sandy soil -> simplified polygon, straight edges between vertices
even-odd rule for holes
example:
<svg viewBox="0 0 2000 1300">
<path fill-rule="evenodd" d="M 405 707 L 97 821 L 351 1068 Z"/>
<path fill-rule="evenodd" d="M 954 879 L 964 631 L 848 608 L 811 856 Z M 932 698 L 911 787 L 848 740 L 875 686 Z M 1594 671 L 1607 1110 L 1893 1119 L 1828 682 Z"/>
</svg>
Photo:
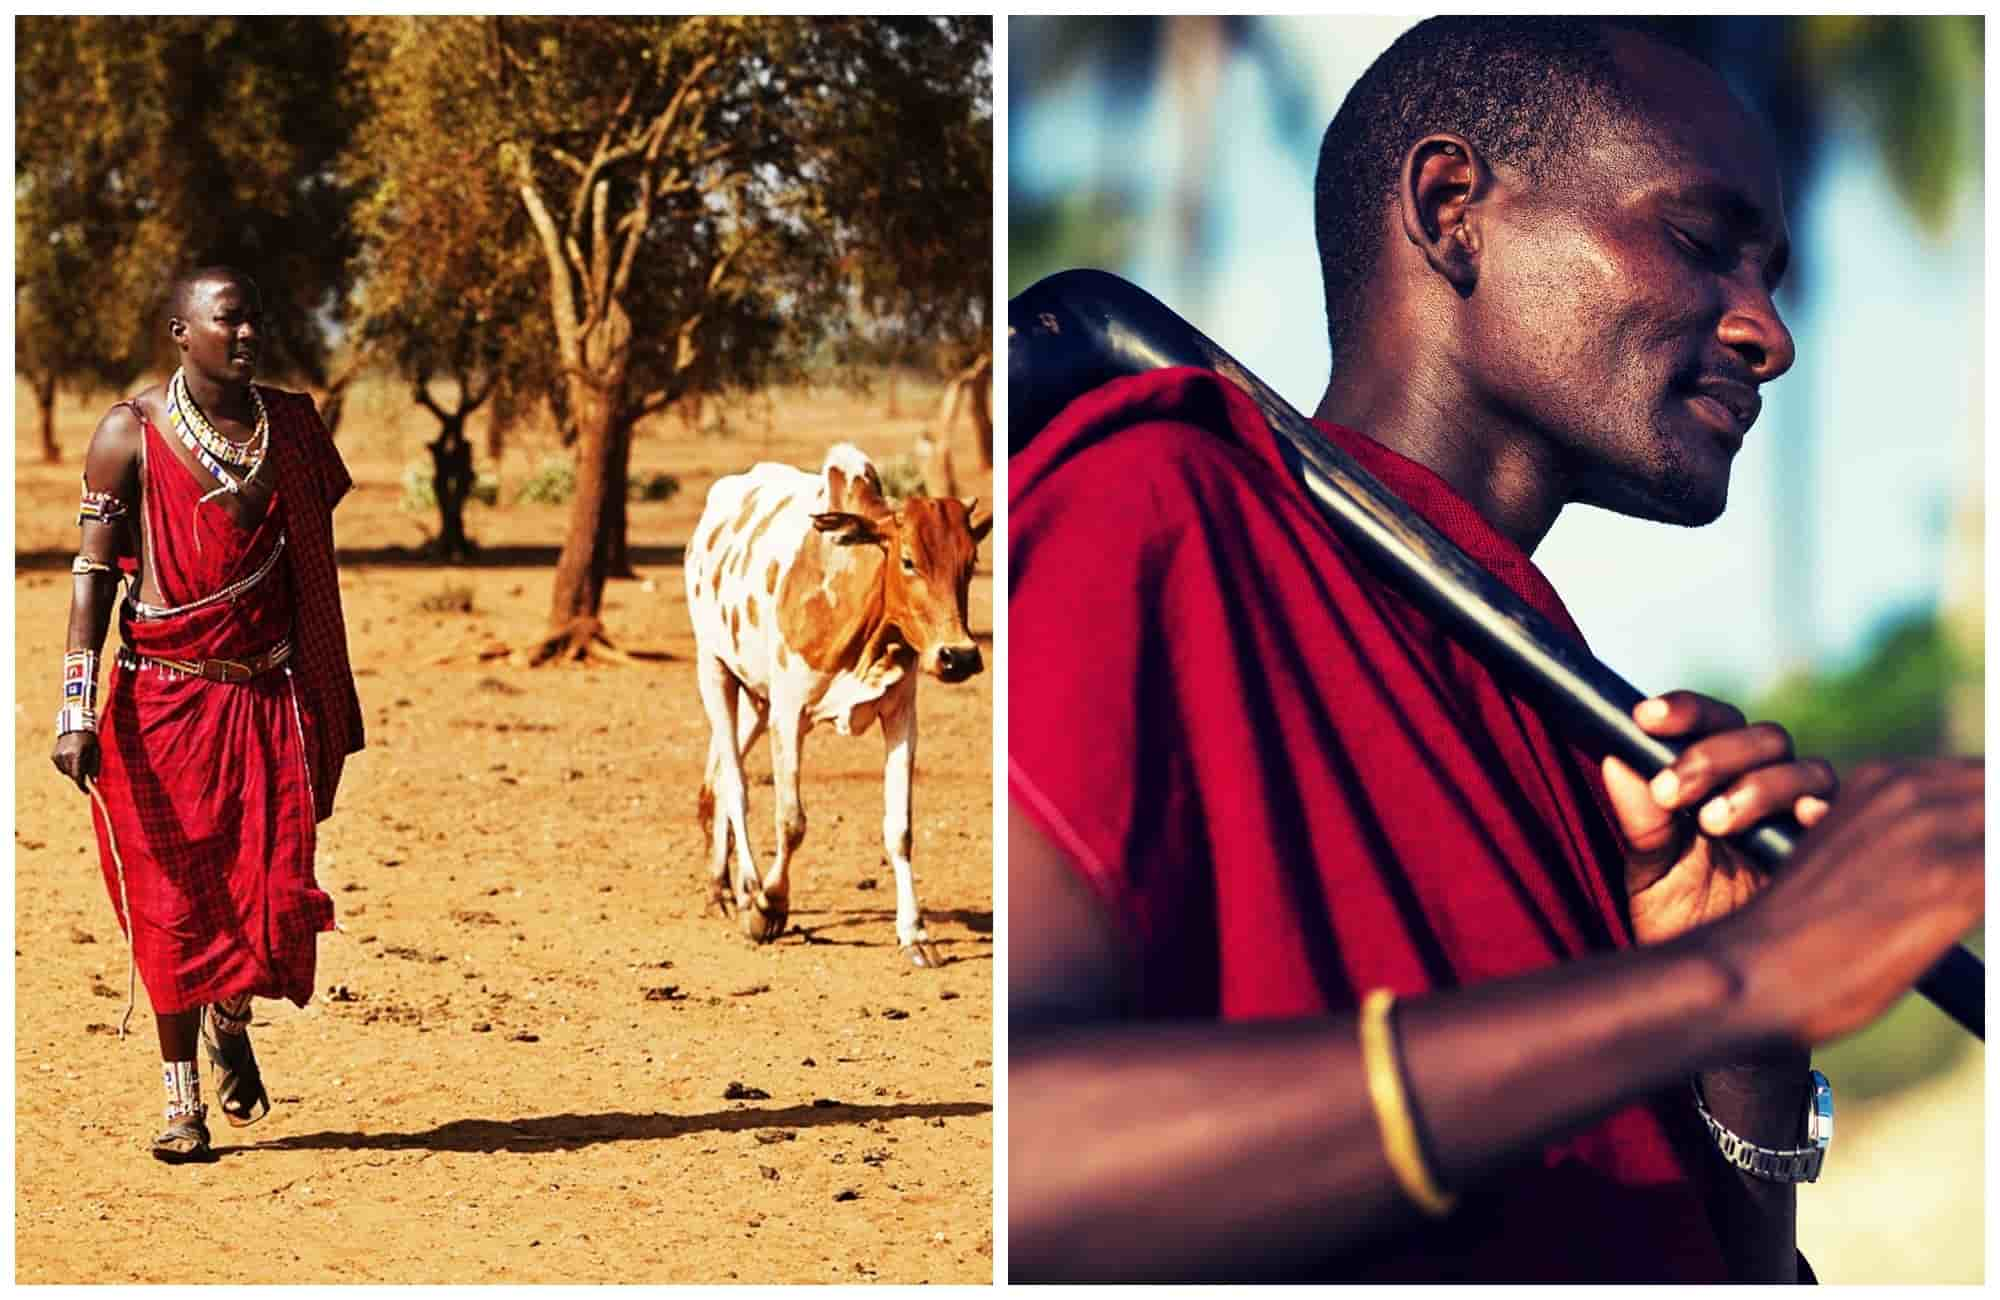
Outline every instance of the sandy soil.
<svg viewBox="0 0 2000 1300">
<path fill-rule="evenodd" d="M 412 562 L 435 517 L 400 511 L 401 476 L 434 428 L 384 388 L 356 395 L 339 438 L 360 486 L 337 516 L 347 614 L 369 733 L 322 833 L 318 872 L 346 931 L 323 936 L 312 1004 L 260 1003 L 253 1033 L 277 1106 L 252 1129 L 215 1125 L 223 1159 L 210 1167 L 166 1168 L 144 1150 L 160 1119 L 157 1055 L 142 989 L 132 1037 L 115 1037 L 126 987 L 126 953 L 96 869 L 83 799 L 48 766 L 80 450 L 104 400 L 64 407 L 65 464 L 41 465 L 27 406 L 17 393 L 16 753 L 16 1257 L 19 1282 L 985 1282 L 992 1276 L 992 676 L 923 688 L 914 860 L 942 970 L 904 969 L 893 942 L 893 881 L 879 854 L 881 741 L 816 732 L 806 743 L 807 835 L 789 934 L 762 949 L 708 914 L 694 801 L 705 743 L 677 557 L 712 480 L 760 458 L 815 465 L 826 444 L 849 438 L 881 460 L 907 449 L 931 398 L 906 382 L 900 419 L 884 418 L 885 397 L 822 392 L 780 399 L 768 432 L 758 411 L 733 411 L 728 433 L 648 429 L 633 469 L 680 476 L 677 499 L 633 506 L 630 535 L 643 581 L 613 584 L 604 616 L 623 647 L 664 656 L 622 666 L 530 670 L 470 654 L 490 642 L 526 644 L 542 631 L 565 510 L 552 506 L 474 507 L 467 520 L 487 562 L 459 569 Z M 761 749 L 751 772 L 759 857 L 770 851 L 769 757 Z M 971 592 L 972 627 L 991 657 L 991 544 Z M 503 501 L 550 446 L 518 438 L 502 461 Z M 960 464 L 977 466 L 962 432 Z"/>
</svg>

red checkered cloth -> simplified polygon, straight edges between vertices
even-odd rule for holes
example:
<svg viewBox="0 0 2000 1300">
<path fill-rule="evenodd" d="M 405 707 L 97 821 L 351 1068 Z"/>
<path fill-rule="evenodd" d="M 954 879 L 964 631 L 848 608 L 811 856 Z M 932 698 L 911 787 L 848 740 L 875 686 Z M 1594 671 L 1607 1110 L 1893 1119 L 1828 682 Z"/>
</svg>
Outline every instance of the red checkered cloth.
<svg viewBox="0 0 2000 1300">
<path fill-rule="evenodd" d="M 239 527 L 218 503 L 197 504 L 205 489 L 151 422 L 146 420 L 142 515 L 163 603 L 186 605 L 257 572 L 284 539 L 284 552 L 269 576 L 231 599 L 164 617 L 120 619 L 125 646 L 143 657 L 244 659 L 290 637 L 295 647 L 292 664 L 243 684 L 215 683 L 157 668 L 114 666 L 101 719 L 101 786 L 121 857 L 130 916 L 120 901 L 118 870 L 102 815 L 93 813 L 104 877 L 156 1013 L 171 1013 L 247 993 L 305 1003 L 313 991 L 317 933 L 333 927 L 333 903 L 313 879 L 316 833 L 345 754 L 359 745 L 359 712 L 347 666 L 332 559 L 330 509 L 350 482 L 307 398 L 265 390 L 273 422 L 271 461 L 276 494 L 263 518 Z"/>
<path fill-rule="evenodd" d="M 313 768 L 316 814 L 321 821 L 330 815 L 346 757 L 364 746 L 363 718 L 351 670 L 335 560 L 332 513 L 353 482 L 309 395 L 263 389 L 272 424 L 271 456 L 280 499 L 285 502 L 287 542 L 297 608 L 293 666 L 308 708 L 322 724 Z"/>
</svg>

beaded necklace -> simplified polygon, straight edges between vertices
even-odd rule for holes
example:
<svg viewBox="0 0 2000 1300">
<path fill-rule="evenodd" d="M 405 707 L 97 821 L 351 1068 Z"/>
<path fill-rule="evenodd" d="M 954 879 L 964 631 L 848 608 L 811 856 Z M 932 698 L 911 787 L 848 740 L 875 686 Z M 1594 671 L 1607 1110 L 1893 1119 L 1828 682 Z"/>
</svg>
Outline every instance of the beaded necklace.
<svg viewBox="0 0 2000 1300">
<path fill-rule="evenodd" d="M 183 370 L 177 369 L 167 387 L 167 409 L 170 421 L 184 444 L 220 484 L 196 501 L 193 534 L 197 551 L 201 550 L 199 508 L 214 497 L 225 492 L 236 495 L 258 472 L 268 451 L 270 434 L 268 411 L 254 384 L 249 390 L 257 415 L 252 441 L 241 448 L 230 442 L 211 426 L 188 391 Z M 239 468 L 240 480 L 223 467 L 223 460 Z M 214 444 L 216 454 L 211 454 L 210 445 Z"/>
<path fill-rule="evenodd" d="M 180 439 L 214 477 L 220 486 L 202 497 L 202 503 L 222 492 L 239 493 L 243 483 L 255 476 L 268 450 L 270 428 L 267 408 L 253 384 L 249 390 L 257 414 L 253 439 L 240 447 L 222 436 L 208 421 L 188 392 L 183 371 L 177 369 L 168 386 L 167 409 L 170 421 Z M 235 469 L 241 476 L 232 475 L 225 465 Z"/>
</svg>

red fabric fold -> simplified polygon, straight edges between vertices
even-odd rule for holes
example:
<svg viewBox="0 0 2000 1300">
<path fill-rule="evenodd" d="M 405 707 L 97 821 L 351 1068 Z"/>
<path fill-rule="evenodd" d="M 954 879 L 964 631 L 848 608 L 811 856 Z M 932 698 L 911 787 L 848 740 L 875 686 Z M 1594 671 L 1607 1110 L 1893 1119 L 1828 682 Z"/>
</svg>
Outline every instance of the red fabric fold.
<svg viewBox="0 0 2000 1300">
<path fill-rule="evenodd" d="M 92 806 L 104 879 L 156 1012 L 171 1013 L 246 993 L 307 1003 L 313 989 L 317 933 L 333 928 L 333 901 L 317 886 L 313 870 L 317 822 L 329 810 L 342 759 L 360 740 L 358 704 L 347 668 L 331 544 L 329 460 L 340 464 L 306 397 L 262 389 L 271 413 L 273 499 L 263 517 L 239 527 L 215 501 L 198 504 L 206 489 L 143 413 L 144 525 L 162 606 L 192 605 L 250 577 L 285 544 L 267 576 L 224 600 L 149 619 L 126 607 L 120 626 L 124 646 L 142 656 L 173 659 L 242 658 L 292 638 L 293 661 L 246 683 L 214 683 L 150 665 L 112 668 L 100 721 L 102 791 L 111 823 Z"/>
<path fill-rule="evenodd" d="M 294 673 L 306 706 L 320 725 L 314 752 L 315 815 L 322 821 L 331 814 L 346 756 L 364 747 L 363 719 L 349 659 L 336 563 L 331 513 L 352 486 L 352 480 L 309 395 L 262 389 L 272 420 L 272 463 L 280 498 L 284 503 L 288 555 L 296 604 Z"/>
<path fill-rule="evenodd" d="M 1146 1017 L 1244 1020 L 1348 1012 L 1373 987 L 1412 996 L 1517 974 L 1628 945 L 1619 844 L 1602 802 L 1595 754 L 1573 747 L 1418 610 L 1385 586 L 1333 534 L 1284 463 L 1276 437 L 1241 391 L 1203 370 L 1169 370 L 1115 382 L 1077 400 L 1010 463 L 1010 778 L 1014 800 L 1067 852 L 1131 934 Z M 1327 1277 L 1501 1280 L 1718 1280 L 1725 1268 L 1692 1173 L 1704 1142 L 1680 1093 L 1626 1109 L 1472 1192 L 1450 1223 L 1417 1231 L 1364 1258 L 1326 1261 Z M 1349 430 L 1319 429 L 1536 608 L 1573 633 L 1575 624 L 1533 562 L 1428 470 Z"/>
</svg>

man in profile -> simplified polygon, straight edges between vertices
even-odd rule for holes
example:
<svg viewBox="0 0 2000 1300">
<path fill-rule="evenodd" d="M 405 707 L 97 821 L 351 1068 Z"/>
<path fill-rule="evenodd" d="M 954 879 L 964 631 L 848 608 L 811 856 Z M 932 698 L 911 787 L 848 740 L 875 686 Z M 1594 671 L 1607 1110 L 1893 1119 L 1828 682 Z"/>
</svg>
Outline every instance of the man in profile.
<svg viewBox="0 0 2000 1300">
<path fill-rule="evenodd" d="M 1010 739 L 1010 1248 L 1014 1279 L 1275 1276 L 1399 1280 L 1799 1280 L 1794 1185 L 1818 1175 L 1827 1087 L 1808 1049 L 1867 1024 L 1907 988 L 1983 914 L 1983 765 L 1939 763 L 1863 769 L 1841 790 L 1828 763 L 1795 755 L 1784 730 L 1687 691 L 1642 702 L 1635 722 L 1689 747 L 1650 785 L 1601 750 L 1575 743 L 1358 561 L 1319 518 L 1248 399 L 1206 371 L 1167 370 L 1109 384 L 1075 401 L 1010 464 Z M 1561 629 L 1576 628 L 1531 556 L 1561 510 L 1579 502 L 1690 526 L 1722 512 L 1733 457 L 1794 348 L 1772 300 L 1791 249 L 1769 141 L 1712 70 L 1660 39 L 1594 19 L 1453 18 L 1420 23 L 1354 86 L 1323 144 L 1316 202 L 1333 365 L 1315 427 Z M 1811 829 L 1782 880 L 1768 881 L 1725 838 L 1784 811 Z"/>
</svg>

